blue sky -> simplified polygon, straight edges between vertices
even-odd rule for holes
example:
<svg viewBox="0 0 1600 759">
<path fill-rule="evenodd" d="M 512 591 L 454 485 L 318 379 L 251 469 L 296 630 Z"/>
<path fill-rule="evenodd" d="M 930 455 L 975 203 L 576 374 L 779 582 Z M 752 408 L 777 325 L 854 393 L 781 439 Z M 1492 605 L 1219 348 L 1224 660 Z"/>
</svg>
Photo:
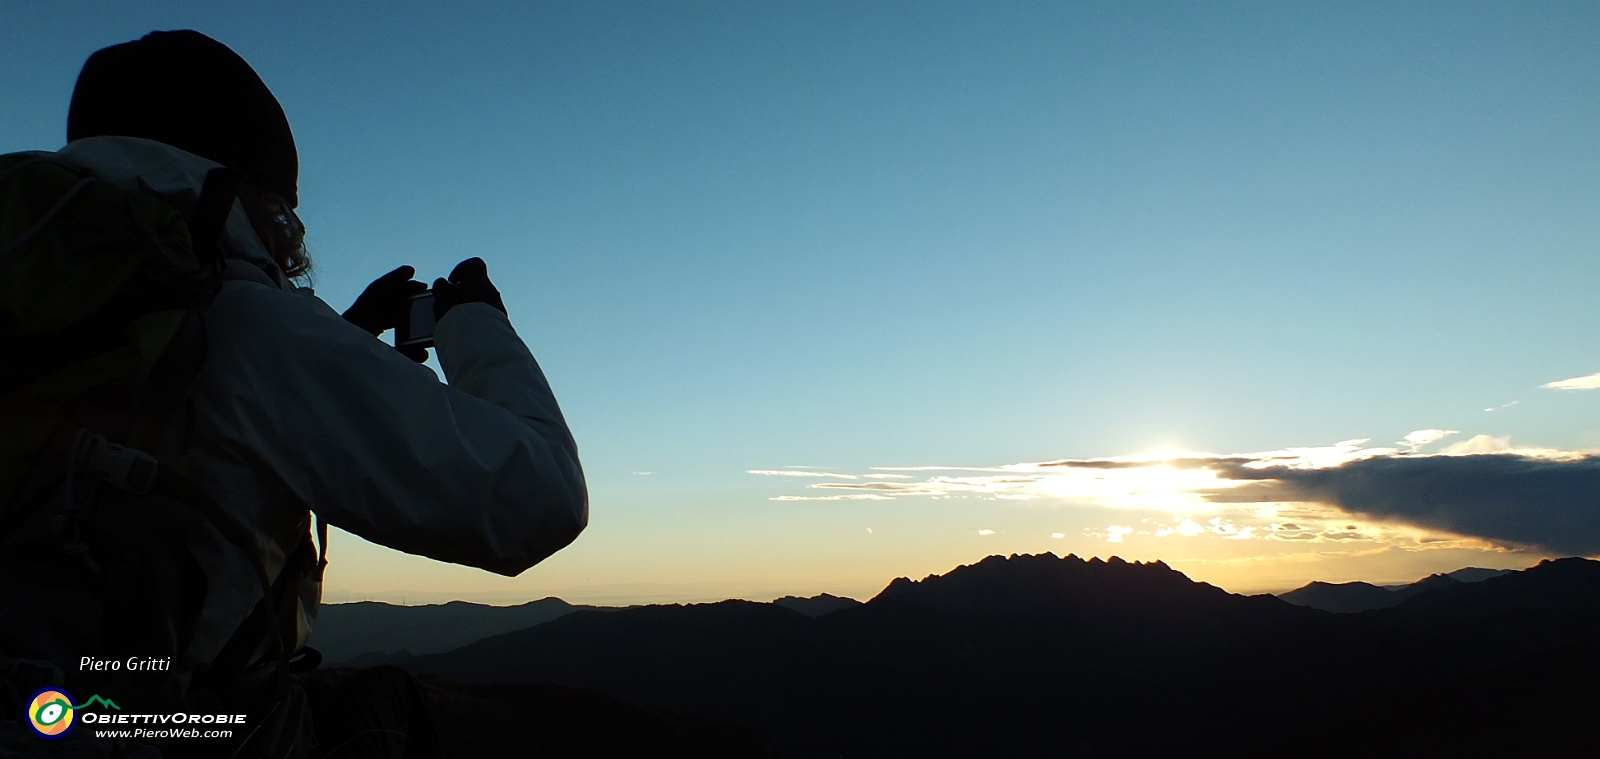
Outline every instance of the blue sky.
<svg viewBox="0 0 1600 759">
<path fill-rule="evenodd" d="M 419 562 L 342 537 L 330 589 L 356 596 L 666 600 L 820 592 L 870 593 L 896 575 L 941 571 L 990 553 L 1039 550 L 1168 559 L 1192 575 L 1247 590 L 1321 579 L 1404 579 L 1469 563 L 1529 564 L 1536 555 L 1476 548 L 1334 557 L 1222 546 L 1206 536 L 1106 545 L 1107 509 L 1074 499 L 904 498 L 891 503 L 771 501 L 812 492 L 800 478 L 748 474 L 803 465 L 860 476 L 876 467 L 979 467 L 1179 450 L 1252 453 L 1370 438 L 1377 447 L 1433 427 L 1563 451 L 1600 449 L 1600 392 L 1559 392 L 1540 385 L 1600 371 L 1600 132 L 1600 8 L 1590 3 L 708 3 L 218 4 L 0 4 L 0 151 L 59 147 L 73 78 L 89 52 L 160 28 L 196 28 L 230 45 L 253 64 L 287 109 L 301 153 L 301 214 L 309 227 L 319 295 L 342 309 L 371 278 L 405 262 L 432 278 L 473 254 L 487 259 L 516 325 L 543 363 L 579 440 L 592 489 L 593 525 L 576 545 L 515 581 Z"/>
</svg>

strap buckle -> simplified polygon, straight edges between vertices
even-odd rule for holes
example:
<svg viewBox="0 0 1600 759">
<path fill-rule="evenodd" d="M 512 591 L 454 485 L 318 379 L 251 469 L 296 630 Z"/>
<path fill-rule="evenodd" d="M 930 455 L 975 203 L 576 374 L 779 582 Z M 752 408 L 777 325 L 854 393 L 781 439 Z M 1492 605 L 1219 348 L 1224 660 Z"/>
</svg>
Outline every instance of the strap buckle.
<svg viewBox="0 0 1600 759">
<path fill-rule="evenodd" d="M 146 452 L 109 442 L 104 436 L 86 429 L 80 429 L 75 438 L 73 445 L 75 469 L 93 475 L 117 488 L 138 495 L 148 494 L 154 488 L 159 468 L 158 460 Z"/>
</svg>

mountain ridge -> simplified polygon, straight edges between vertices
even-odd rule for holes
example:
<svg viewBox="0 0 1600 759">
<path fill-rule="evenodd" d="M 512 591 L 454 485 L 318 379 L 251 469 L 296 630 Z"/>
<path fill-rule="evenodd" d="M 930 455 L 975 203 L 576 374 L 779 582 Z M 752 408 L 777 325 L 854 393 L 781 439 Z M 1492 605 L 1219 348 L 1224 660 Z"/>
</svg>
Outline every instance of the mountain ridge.
<svg viewBox="0 0 1600 759">
<path fill-rule="evenodd" d="M 549 597 L 512 606 L 492 606 L 461 601 L 415 606 L 401 606 L 369 601 L 321 606 L 308 644 L 322 653 L 325 660 L 335 663 L 352 661 L 363 655 L 406 651 L 412 654 L 429 654 L 447 651 L 486 637 L 543 623 L 585 607 L 571 604 L 559 598 Z"/>
<path fill-rule="evenodd" d="M 1514 571 L 1467 567 L 1452 572 L 1432 575 L 1412 583 L 1380 586 L 1364 582 L 1329 583 L 1314 581 L 1294 590 L 1277 594 L 1279 598 L 1294 604 L 1336 613 L 1352 613 L 1393 607 L 1416 595 L 1432 590 L 1452 587 L 1457 584 L 1479 582 Z"/>
<path fill-rule="evenodd" d="M 1164 564 L 1040 556 L 993 557 L 918 581 L 896 580 L 866 603 L 813 617 L 780 606 L 743 601 L 638 607 L 612 612 L 577 611 L 551 622 L 401 663 L 413 672 L 475 682 L 541 682 L 600 691 L 631 702 L 766 730 L 780 749 L 793 756 L 1150 755 L 1236 756 L 1340 726 L 1325 715 L 1360 715 L 1379 695 L 1404 687 L 1437 688 L 1466 672 L 1503 667 L 1500 680 L 1520 678 L 1518 660 L 1536 661 L 1543 650 L 1600 639 L 1600 563 L 1578 559 L 1544 563 L 1520 573 L 1423 592 L 1390 609 L 1335 615 L 1268 596 L 1243 596 L 1192 581 Z M 1243 744 L 1210 728 L 1241 720 L 1257 726 Z"/>
<path fill-rule="evenodd" d="M 581 610 L 610 612 L 632 607 L 613 607 L 572 604 L 556 597 L 550 597 L 505 607 L 461 601 L 412 606 L 369 601 L 322 605 L 308 644 L 322 653 L 324 660 L 333 665 L 370 666 L 392 663 L 411 657 L 449 651 L 487 637 L 535 626 Z M 823 594 L 810 597 L 785 596 L 771 602 L 810 616 L 818 616 L 861 603 L 854 599 Z"/>
</svg>

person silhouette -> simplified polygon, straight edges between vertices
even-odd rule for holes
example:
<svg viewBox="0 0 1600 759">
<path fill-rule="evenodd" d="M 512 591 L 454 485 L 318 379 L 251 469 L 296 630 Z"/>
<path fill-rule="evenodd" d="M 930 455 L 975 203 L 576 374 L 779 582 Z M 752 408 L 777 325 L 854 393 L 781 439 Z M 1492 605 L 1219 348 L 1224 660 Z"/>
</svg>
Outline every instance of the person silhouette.
<svg viewBox="0 0 1600 759">
<path fill-rule="evenodd" d="M 297 673 L 286 684 L 272 673 L 315 668 L 318 656 L 306 647 L 320 600 L 327 523 L 400 551 L 513 577 L 572 542 L 588 523 L 588 498 L 576 444 L 541 368 L 514 328 L 483 260 L 471 257 L 434 284 L 435 351 L 446 382 L 419 363 L 427 354 L 416 348 L 401 352 L 376 337 L 405 319 L 411 296 L 426 288 L 405 265 L 374 281 L 343 315 L 303 286 L 311 268 L 298 215 L 298 154 L 284 110 L 256 72 L 229 47 L 193 30 L 160 32 L 100 50 L 87 58 L 71 98 L 66 145 L 51 158 L 126 191 L 153 196 L 187 214 L 216 168 L 236 173 L 236 199 L 221 231 L 218 287 L 199 313 L 193 375 L 172 417 L 156 420 L 179 441 L 156 459 L 181 462 L 182 475 L 247 533 L 247 551 L 207 524 L 183 528 L 170 571 L 125 585 L 160 588 L 177 600 L 140 622 L 169 648 L 170 666 L 151 687 L 172 698 L 249 708 L 250 730 L 224 750 L 186 745 L 169 748 L 177 755 L 292 756 L 428 756 L 432 750 L 424 693 L 405 673 L 393 667 L 310 681 Z M 35 595 L 5 593 L 0 602 L 0 663 L 30 662 L 61 671 L 140 630 L 110 629 L 114 614 L 86 614 L 68 619 Z M 0 588 L 24 587 L 31 569 L 0 557 Z M 81 606 L 114 603 L 84 590 Z M 50 509 L 4 511 L 46 519 Z M 91 537 L 83 550 L 92 559 L 99 547 Z"/>
</svg>

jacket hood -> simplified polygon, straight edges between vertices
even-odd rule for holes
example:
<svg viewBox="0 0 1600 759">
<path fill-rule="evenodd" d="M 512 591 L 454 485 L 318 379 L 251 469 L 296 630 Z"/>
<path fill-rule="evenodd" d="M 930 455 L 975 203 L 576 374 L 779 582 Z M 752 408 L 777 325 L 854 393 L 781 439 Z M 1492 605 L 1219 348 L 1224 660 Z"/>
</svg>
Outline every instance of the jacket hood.
<svg viewBox="0 0 1600 759">
<path fill-rule="evenodd" d="M 220 164 L 154 140 L 120 136 L 99 136 L 73 141 L 55 154 L 59 159 L 90 172 L 97 178 L 131 192 L 144 191 L 158 196 L 182 213 L 189 213 L 198 198 L 206 174 Z M 224 230 L 222 247 L 228 264 L 225 278 L 255 281 L 279 289 L 293 291 L 298 289 L 289 282 L 258 237 L 241 204 L 236 200 Z"/>
</svg>

